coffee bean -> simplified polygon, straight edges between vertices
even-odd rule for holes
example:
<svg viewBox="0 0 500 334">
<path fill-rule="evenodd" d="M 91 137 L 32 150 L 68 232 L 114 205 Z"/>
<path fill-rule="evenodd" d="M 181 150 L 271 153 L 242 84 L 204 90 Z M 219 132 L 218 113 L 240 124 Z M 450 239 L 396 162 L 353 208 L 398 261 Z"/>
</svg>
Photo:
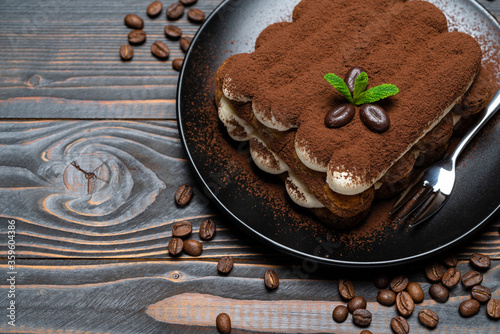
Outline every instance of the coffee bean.
<svg viewBox="0 0 500 334">
<path fill-rule="evenodd" d="M 454 267 L 450 267 L 452 268 L 447 269 L 442 278 L 442 283 L 445 287 L 450 288 L 451 288 L 457 285 L 460 280 L 461 276 L 461 272 Z"/>
<path fill-rule="evenodd" d="M 361 121 L 371 130 L 375 132 L 381 133 L 386 131 L 390 126 L 390 120 L 385 110 L 381 107 L 377 105 L 369 104 L 365 104 L 360 107 L 359 113 Z"/>
<path fill-rule="evenodd" d="M 182 37 L 179 42 L 181 47 L 182 51 L 187 52 L 189 48 L 192 41 L 192 38 L 190 37 Z"/>
<path fill-rule="evenodd" d="M 449 292 L 443 285 L 439 284 L 432 284 L 429 289 L 429 293 L 431 297 L 435 300 L 440 303 L 445 303 L 449 298 Z"/>
<path fill-rule="evenodd" d="M 500 319 L 500 301 L 496 299 L 492 299 L 488 302 L 487 307 L 487 312 L 488 316 L 494 319 Z"/>
<path fill-rule="evenodd" d="M 166 59 L 169 57 L 170 53 L 170 51 L 167 45 L 164 43 L 160 41 L 157 41 L 153 43 L 151 47 L 151 51 L 153 55 L 160 59 Z"/>
<path fill-rule="evenodd" d="M 471 288 L 476 285 L 478 285 L 482 283 L 483 277 L 480 272 L 474 271 L 470 271 L 468 272 L 462 276 L 462 284 L 463 284 L 465 288 Z"/>
<path fill-rule="evenodd" d="M 491 291 L 488 288 L 481 285 L 477 285 L 472 288 L 471 294 L 472 298 L 473 298 L 477 300 L 481 303 L 485 303 L 490 300 L 490 299 L 492 295 Z"/>
<path fill-rule="evenodd" d="M 279 284 L 279 279 L 277 274 L 272 270 L 267 270 L 264 275 L 264 279 L 265 285 L 268 289 L 274 289 L 278 288 Z"/>
<path fill-rule="evenodd" d="M 474 267 L 479 270 L 483 271 L 488 270 L 491 264 L 491 259 L 487 256 L 483 254 L 477 253 L 473 253 L 471 256 L 470 261 L 473 267 Z"/>
<path fill-rule="evenodd" d="M 398 311 L 401 315 L 405 317 L 409 317 L 413 312 L 415 305 L 413 300 L 411 296 L 408 292 L 404 291 L 397 293 L 396 300 L 396 306 Z"/>
<path fill-rule="evenodd" d="M 219 333 L 224 334 L 229 334 L 231 331 L 231 320 L 228 314 L 224 313 L 220 313 L 216 318 L 216 326 Z"/>
<path fill-rule="evenodd" d="M 356 325 L 361 327 L 365 327 L 369 326 L 372 320 L 372 315 L 368 310 L 364 309 L 357 309 L 353 314 L 352 319 L 353 317 L 353 323 Z"/>
<path fill-rule="evenodd" d="M 458 260 L 456 256 L 454 255 L 450 255 L 443 259 L 443 263 L 448 267 L 456 267 L 458 263 Z"/>
<path fill-rule="evenodd" d="M 187 205 L 190 201 L 193 195 L 193 189 L 188 185 L 181 185 L 175 193 L 174 197 L 176 202 L 178 206 L 183 206 Z"/>
<path fill-rule="evenodd" d="M 469 299 L 462 302 L 459 306 L 459 312 L 462 317 L 467 317 L 465 318 L 471 317 L 475 315 L 479 312 L 480 308 L 480 304 L 477 300 L 473 299 Z"/>
<path fill-rule="evenodd" d="M 400 275 L 396 277 L 390 282 L 390 288 L 396 293 L 398 293 L 404 290 L 405 290 L 408 285 L 409 282 L 407 277 L 403 275 Z"/>
<path fill-rule="evenodd" d="M 128 35 L 128 40 L 130 44 L 134 45 L 138 45 L 144 43 L 146 40 L 147 39 L 146 34 L 143 30 L 132 30 Z"/>
<path fill-rule="evenodd" d="M 194 8 L 192 8 L 188 10 L 187 15 L 189 20 L 194 23 L 199 23 L 203 22 L 205 18 L 205 14 L 202 10 Z"/>
<path fill-rule="evenodd" d="M 344 126 L 350 122 L 353 118 L 355 114 L 355 106 L 349 103 L 345 103 L 337 106 L 332 109 L 326 114 L 325 119 L 325 123 L 326 127 L 331 128 L 339 128 Z"/>
<path fill-rule="evenodd" d="M 366 73 L 365 69 L 361 67 L 353 67 L 349 69 L 349 70 L 346 74 L 344 80 L 348 87 L 352 95 L 354 93 L 355 83 L 355 82 L 357 78 L 361 72 L 365 72 Z"/>
<path fill-rule="evenodd" d="M 440 282 L 444 273 L 444 268 L 441 264 L 437 263 L 433 263 L 425 267 L 425 273 L 427 278 L 432 282 Z"/>
<path fill-rule="evenodd" d="M 438 325 L 439 319 L 438 315 L 433 311 L 428 309 L 423 309 L 419 312 L 418 317 L 419 321 L 425 326 L 432 329 L 436 327 Z"/>
<path fill-rule="evenodd" d="M 340 279 L 338 283 L 338 289 L 341 296 L 344 300 L 350 300 L 355 297 L 355 293 L 354 286 L 352 282 L 348 280 Z"/>
<path fill-rule="evenodd" d="M 180 18 L 184 13 L 184 7 L 181 3 L 177 2 L 167 8 L 166 11 L 167 19 L 170 20 L 176 20 Z"/>
<path fill-rule="evenodd" d="M 146 11 L 148 16 L 152 17 L 152 18 L 157 16 L 161 13 L 163 6 L 161 2 L 159 1 L 155 1 L 148 6 Z"/>
<path fill-rule="evenodd" d="M 168 246 L 168 250 L 171 256 L 179 256 L 181 253 L 183 249 L 183 243 L 182 239 L 178 238 L 172 238 L 169 243 Z"/>
<path fill-rule="evenodd" d="M 172 235 L 175 237 L 182 238 L 186 237 L 190 235 L 192 231 L 192 225 L 190 222 L 186 221 L 179 221 L 181 222 L 176 222 L 173 226 L 172 231 Z"/>
<path fill-rule="evenodd" d="M 199 256 L 202 254 L 203 248 L 202 244 L 198 241 L 197 240 L 189 239 L 184 242 L 184 244 L 183 251 L 187 254 L 193 256 Z"/>
<path fill-rule="evenodd" d="M 393 306 L 396 301 L 396 295 L 392 290 L 384 289 L 380 289 L 377 295 L 377 301 L 381 304 L 387 306 Z"/>
<path fill-rule="evenodd" d="M 400 316 L 395 316 L 397 317 L 392 318 L 390 323 L 391 325 L 392 330 L 397 334 L 408 334 L 410 330 L 410 329 L 409 325 L 406 319 Z"/>
<path fill-rule="evenodd" d="M 197 3 L 197 0 L 179 0 L 183 5 L 188 6 L 193 5 Z"/>
<path fill-rule="evenodd" d="M 172 61 L 172 65 L 173 69 L 180 72 L 182 68 L 183 64 L 183 58 L 177 58 Z"/>
<path fill-rule="evenodd" d="M 121 59 L 127 61 L 132 59 L 133 57 L 133 47 L 127 44 L 123 44 L 120 48 L 120 55 Z"/>
<path fill-rule="evenodd" d="M 142 29 L 144 26 L 144 21 L 138 16 L 134 14 L 130 14 L 126 16 L 125 15 L 124 21 L 125 25 L 130 28 L 135 29 Z"/>
<path fill-rule="evenodd" d="M 371 331 L 367 330 L 363 330 L 363 332 L 362 330 L 360 334 L 373 334 Z"/>
<path fill-rule="evenodd" d="M 219 273 L 224 274 L 228 274 L 232 269 L 234 264 L 234 260 L 232 256 L 223 256 L 219 261 L 217 265 L 217 269 Z"/>
<path fill-rule="evenodd" d="M 349 301 L 347 305 L 349 312 L 352 313 L 356 310 L 359 309 L 365 309 L 367 305 L 366 299 L 360 296 L 356 296 Z"/>
<path fill-rule="evenodd" d="M 410 282 L 412 283 L 409 283 L 406 289 L 407 289 L 407 291 L 410 295 L 416 304 L 417 303 L 421 303 L 424 299 L 424 293 L 419 283 L 415 282 Z"/>
<path fill-rule="evenodd" d="M 384 289 L 388 286 L 389 282 L 389 277 L 386 275 L 379 275 L 381 276 L 377 276 L 373 281 L 374 285 L 379 289 Z"/>
<path fill-rule="evenodd" d="M 216 231 L 216 226 L 213 220 L 209 219 L 206 219 L 201 223 L 199 231 L 200 238 L 204 240 L 209 240 L 213 238 Z"/>
<path fill-rule="evenodd" d="M 340 323 L 344 322 L 347 318 L 349 313 L 348 308 L 342 305 L 338 305 L 333 311 L 332 316 L 335 322 Z"/>
<path fill-rule="evenodd" d="M 165 26 L 164 30 L 166 37 L 172 40 L 178 40 L 182 35 L 182 30 L 178 27 L 174 25 L 169 25 Z"/>
</svg>

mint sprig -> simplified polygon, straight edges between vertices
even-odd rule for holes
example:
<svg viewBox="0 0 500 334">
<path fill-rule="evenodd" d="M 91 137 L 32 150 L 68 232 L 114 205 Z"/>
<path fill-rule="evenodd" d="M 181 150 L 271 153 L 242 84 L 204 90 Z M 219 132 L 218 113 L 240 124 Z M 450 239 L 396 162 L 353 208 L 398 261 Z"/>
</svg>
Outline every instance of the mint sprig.
<svg viewBox="0 0 500 334">
<path fill-rule="evenodd" d="M 330 84 L 336 88 L 338 92 L 345 96 L 350 103 L 354 103 L 353 98 L 347 85 L 343 79 L 332 73 L 328 73 L 324 77 Z"/>
<path fill-rule="evenodd" d="M 375 102 L 397 94 L 399 90 L 396 85 L 390 84 L 384 84 L 377 86 L 363 92 L 354 98 L 354 104 L 359 105 Z"/>
</svg>

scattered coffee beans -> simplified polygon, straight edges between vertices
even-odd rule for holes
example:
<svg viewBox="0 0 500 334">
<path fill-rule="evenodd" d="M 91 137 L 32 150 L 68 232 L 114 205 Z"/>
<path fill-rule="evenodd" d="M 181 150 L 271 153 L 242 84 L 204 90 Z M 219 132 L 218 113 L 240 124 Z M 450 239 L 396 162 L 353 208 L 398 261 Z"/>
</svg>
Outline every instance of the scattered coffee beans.
<svg viewBox="0 0 500 334">
<path fill-rule="evenodd" d="M 182 30 L 178 27 L 174 25 L 169 25 L 165 26 L 164 30 L 166 37 L 172 40 L 178 40 L 182 35 Z"/>
<path fill-rule="evenodd" d="M 456 256 L 454 255 L 450 255 L 443 259 L 443 263 L 448 267 L 456 267 L 458 263 L 458 260 Z"/>
<path fill-rule="evenodd" d="M 216 318 L 216 326 L 219 333 L 224 334 L 229 334 L 231 331 L 231 320 L 228 314 L 224 313 L 220 313 Z"/>
<path fill-rule="evenodd" d="M 183 251 L 187 254 L 193 256 L 199 256 L 202 254 L 203 248 L 202 244 L 198 241 L 197 240 L 189 239 L 184 242 Z"/>
<path fill-rule="evenodd" d="M 471 288 L 476 285 L 478 285 L 482 283 L 483 277 L 480 272 L 474 271 L 470 271 L 468 272 L 462 276 L 462 284 L 463 284 L 465 288 Z"/>
<path fill-rule="evenodd" d="M 192 232 L 192 225 L 190 222 L 186 221 L 179 221 L 181 222 L 176 222 L 173 226 L 172 230 L 172 234 L 174 237 L 183 238 L 189 236 Z"/>
<path fill-rule="evenodd" d="M 344 322 L 347 318 L 349 313 L 348 308 L 342 305 L 338 305 L 333 311 L 332 316 L 335 322 L 340 323 Z"/>
<path fill-rule="evenodd" d="M 268 289 L 273 289 L 271 290 L 278 288 L 279 284 L 279 279 L 277 274 L 272 270 L 267 270 L 265 273 L 264 277 L 264 281 L 265 285 Z"/>
<path fill-rule="evenodd" d="M 421 303 L 424 299 L 424 293 L 419 283 L 415 282 L 412 282 L 408 284 L 407 288 L 406 288 L 408 293 L 410 294 L 412 298 L 415 303 Z"/>
<path fill-rule="evenodd" d="M 188 6 L 193 5 L 197 3 L 197 0 L 179 0 L 184 6 Z"/>
<path fill-rule="evenodd" d="M 361 327 L 365 327 L 369 326 L 372 320 L 372 315 L 368 310 L 364 309 L 357 309 L 353 314 L 353 323 L 356 325 Z"/>
<path fill-rule="evenodd" d="M 385 110 L 381 107 L 377 105 L 373 104 L 365 104 L 360 107 L 359 114 L 360 118 L 364 125 L 369 129 L 375 132 L 381 133 L 386 131 L 390 126 L 390 119 Z"/>
<path fill-rule="evenodd" d="M 437 263 L 432 263 L 434 264 L 428 265 L 425 269 L 425 273 L 427 278 L 432 282 L 440 282 L 444 273 L 444 268 L 441 264 Z"/>
<path fill-rule="evenodd" d="M 232 256 L 223 256 L 219 261 L 217 265 L 217 269 L 219 273 L 224 274 L 228 274 L 232 269 L 234 264 L 234 260 Z"/>
<path fill-rule="evenodd" d="M 488 270 L 491 264 L 491 259 L 487 256 L 483 254 L 477 253 L 473 253 L 471 256 L 470 261 L 473 267 L 474 267 L 479 270 L 483 271 Z"/>
<path fill-rule="evenodd" d="M 191 43 L 192 39 L 193 38 L 187 37 L 182 37 L 179 42 L 181 47 L 182 51 L 187 52 Z"/>
<path fill-rule="evenodd" d="M 490 299 L 490 300 L 487 305 L 487 312 L 488 316 L 494 319 L 500 319 L 500 301 L 496 299 Z"/>
<path fill-rule="evenodd" d="M 340 279 L 338 283 L 338 288 L 340 296 L 345 300 L 350 300 L 355 297 L 355 293 L 354 286 L 352 282 L 348 280 Z"/>
<path fill-rule="evenodd" d="M 167 8 L 166 11 L 167 19 L 172 20 L 176 20 L 180 18 L 181 18 L 184 13 L 184 7 L 182 3 L 176 2 Z"/>
<path fill-rule="evenodd" d="M 138 16 L 134 14 L 130 14 L 126 16 L 125 15 L 124 21 L 125 25 L 130 28 L 135 29 L 142 29 L 144 25 L 144 21 Z"/>
<path fill-rule="evenodd" d="M 387 306 L 393 306 L 396 301 L 396 295 L 392 290 L 384 289 L 380 289 L 377 296 L 377 301 L 381 304 Z"/>
<path fill-rule="evenodd" d="M 442 283 L 445 287 L 450 288 L 451 288 L 457 285 L 460 280 L 461 276 L 461 272 L 454 267 L 450 267 L 452 268 L 447 269 L 442 278 Z"/>
<path fill-rule="evenodd" d="M 434 328 L 438 325 L 439 319 L 438 315 L 433 311 L 428 309 L 423 309 L 419 312 L 418 317 L 419 321 L 425 326 L 429 328 Z"/>
<path fill-rule="evenodd" d="M 375 278 L 373 282 L 374 282 L 374 285 L 379 289 L 384 289 L 388 286 L 389 282 L 389 277 L 386 275 L 380 275 Z"/>
<path fill-rule="evenodd" d="M 390 289 L 396 293 L 398 293 L 406 289 L 408 285 L 409 282 L 407 277 L 403 275 L 400 275 L 396 277 L 390 282 Z"/>
<path fill-rule="evenodd" d="M 169 243 L 168 245 L 168 249 L 169 253 L 173 256 L 179 256 L 181 253 L 183 249 L 183 243 L 182 239 L 178 238 L 172 238 Z"/>
<path fill-rule="evenodd" d="M 396 300 L 396 306 L 398 311 L 401 315 L 405 317 L 409 317 L 413 312 L 415 305 L 413 300 L 411 296 L 408 292 L 404 291 L 397 293 Z"/>
<path fill-rule="evenodd" d="M 365 309 L 367 305 L 366 299 L 360 296 L 356 296 L 349 301 L 347 305 L 349 312 L 352 313 L 358 309 Z"/>
<path fill-rule="evenodd" d="M 491 291 L 488 288 L 481 285 L 477 285 L 472 288 L 471 294 L 472 298 L 473 298 L 477 300 L 481 303 L 485 303 L 490 300 L 490 299 L 492 295 Z"/>
<path fill-rule="evenodd" d="M 176 202 L 178 206 L 183 206 L 187 205 L 190 201 L 193 195 L 193 189 L 188 185 L 181 185 L 175 193 L 174 197 Z"/>
<path fill-rule="evenodd" d="M 459 311 L 460 315 L 467 318 L 475 315 L 479 312 L 480 308 L 480 304 L 477 300 L 473 299 L 468 299 L 470 300 L 463 301 L 459 306 Z"/>
<path fill-rule="evenodd" d="M 160 41 L 157 41 L 152 44 L 151 49 L 152 54 L 158 58 L 163 60 L 168 58 L 170 54 L 170 51 L 167 45 L 164 43 Z"/>
<path fill-rule="evenodd" d="M 337 106 L 332 109 L 326 114 L 325 119 L 325 126 L 329 128 L 339 128 L 344 126 L 350 122 L 354 118 L 355 114 L 355 108 L 353 104 L 349 103 L 345 103 Z"/>
<path fill-rule="evenodd" d="M 406 319 L 400 316 L 397 316 L 391 319 L 391 327 L 393 331 L 397 334 L 408 334 L 410 330 L 410 329 L 409 325 Z"/>
<path fill-rule="evenodd" d="M 120 50 L 120 55 L 121 59 L 127 61 L 132 59 L 133 57 L 133 47 L 127 44 L 123 44 L 125 45 L 121 45 Z"/>
<path fill-rule="evenodd" d="M 205 17 L 205 13 L 201 10 L 199 9 L 193 8 L 188 10 L 187 15 L 189 20 L 194 23 L 200 23 L 204 21 Z"/>
<path fill-rule="evenodd" d="M 204 240 L 209 240 L 213 238 L 215 234 L 216 230 L 216 226 L 214 221 L 210 219 L 205 219 L 201 224 L 200 226 L 199 233 L 201 239 Z"/>
<path fill-rule="evenodd" d="M 449 298 L 449 292 L 443 285 L 439 284 L 435 283 L 437 284 L 432 284 L 429 289 L 429 293 L 431 297 L 435 300 L 440 303 L 445 303 Z"/>
<path fill-rule="evenodd" d="M 177 58 L 172 61 L 172 65 L 173 69 L 177 71 L 181 71 L 183 64 L 183 58 Z"/>
<path fill-rule="evenodd" d="M 130 44 L 134 45 L 138 45 L 144 43 L 146 40 L 146 33 L 142 30 L 132 30 L 128 35 L 128 40 Z"/>
<path fill-rule="evenodd" d="M 161 2 L 159 1 L 155 1 L 148 6 L 146 11 L 148 16 L 152 17 L 152 18 L 157 16 L 161 13 L 163 6 Z"/>
</svg>

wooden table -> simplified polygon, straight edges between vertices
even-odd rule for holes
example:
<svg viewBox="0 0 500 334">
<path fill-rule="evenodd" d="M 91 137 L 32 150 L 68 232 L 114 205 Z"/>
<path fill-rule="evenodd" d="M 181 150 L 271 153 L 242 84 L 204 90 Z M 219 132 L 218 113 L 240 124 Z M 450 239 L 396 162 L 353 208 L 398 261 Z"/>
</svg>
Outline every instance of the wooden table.
<svg viewBox="0 0 500 334">
<path fill-rule="evenodd" d="M 278 253 L 245 235 L 218 215 L 193 178 L 179 140 L 175 115 L 175 95 L 178 73 L 171 68 L 171 61 L 159 61 L 150 54 L 149 45 L 153 40 L 164 40 L 165 15 L 153 20 L 146 18 L 145 11 L 148 2 L 134 1 L 0 0 L 0 212 L 1 240 L 0 332 L 16 333 L 215 333 L 215 316 L 222 311 L 231 314 L 234 333 L 253 332 L 297 332 L 360 333 L 350 320 L 338 325 L 331 318 L 332 308 L 342 303 L 337 290 L 337 278 L 352 277 L 358 295 L 364 296 L 374 317 L 370 330 L 374 333 L 390 333 L 389 321 L 397 314 L 395 309 L 379 305 L 376 301 L 377 290 L 371 282 L 375 271 L 349 271 L 319 266 L 312 271 L 300 260 Z M 440 315 L 439 333 L 500 333 L 500 323 L 487 317 L 483 306 L 479 314 L 469 320 L 458 316 L 458 305 L 470 295 L 460 286 L 453 289 L 448 303 L 438 305 L 428 295 L 429 282 L 424 277 L 422 264 L 387 270 L 389 275 L 401 273 L 422 284 L 427 298 L 415 311 L 428 306 Z M 496 217 L 480 234 L 453 250 L 461 260 L 458 266 L 462 273 L 469 270 L 468 258 L 472 252 L 482 252 L 492 257 L 493 263 L 483 282 L 500 299 L 500 217 Z M 209 217 L 214 219 L 218 227 L 216 238 L 204 244 L 203 256 L 173 258 L 168 255 L 167 246 L 173 221 L 187 219 L 193 224 L 196 239 L 200 222 Z M 124 15 L 134 12 L 145 18 L 148 44 L 136 48 L 133 62 L 121 62 L 117 52 L 130 30 L 123 25 Z M 182 210 L 174 205 L 173 194 L 182 183 L 195 187 L 194 200 Z M 223 277 L 217 273 L 216 264 L 223 255 L 232 255 L 237 263 L 230 275 Z M 263 286 L 263 272 L 271 267 L 281 279 L 281 286 L 271 293 Z M 15 265 L 11 268 L 7 263 L 9 232 L 15 229 Z M 186 35 L 194 35 L 198 27 L 183 17 L 178 23 Z M 216 7 L 220 0 L 200 0 L 196 6 L 208 13 Z M 412 333 L 426 333 L 414 314 L 409 320 Z M 500 3 L 481 0 L 482 4 L 500 17 Z M 15 327 L 8 325 L 9 304 L 15 300 Z M 177 43 L 169 42 L 172 59 L 184 56 Z"/>
</svg>

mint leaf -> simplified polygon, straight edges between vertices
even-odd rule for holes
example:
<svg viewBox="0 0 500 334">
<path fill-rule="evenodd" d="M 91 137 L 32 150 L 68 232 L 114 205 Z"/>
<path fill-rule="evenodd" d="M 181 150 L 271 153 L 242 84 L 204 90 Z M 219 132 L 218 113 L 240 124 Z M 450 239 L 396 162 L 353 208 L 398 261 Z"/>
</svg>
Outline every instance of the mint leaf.
<svg viewBox="0 0 500 334">
<path fill-rule="evenodd" d="M 356 99 L 354 103 L 357 105 L 367 104 L 368 103 L 372 103 L 396 94 L 399 93 L 399 89 L 395 85 L 391 84 L 383 84 L 372 88 L 360 94 Z"/>
<path fill-rule="evenodd" d="M 353 100 L 356 101 L 360 94 L 365 90 L 368 85 L 368 80 L 369 82 L 368 76 L 366 72 L 361 72 L 357 77 L 355 81 Z"/>
<path fill-rule="evenodd" d="M 353 99 L 347 85 L 344 81 L 343 79 L 332 73 L 328 73 L 324 77 L 330 84 L 336 88 L 338 92 L 345 96 L 350 103 L 353 103 Z"/>
</svg>

